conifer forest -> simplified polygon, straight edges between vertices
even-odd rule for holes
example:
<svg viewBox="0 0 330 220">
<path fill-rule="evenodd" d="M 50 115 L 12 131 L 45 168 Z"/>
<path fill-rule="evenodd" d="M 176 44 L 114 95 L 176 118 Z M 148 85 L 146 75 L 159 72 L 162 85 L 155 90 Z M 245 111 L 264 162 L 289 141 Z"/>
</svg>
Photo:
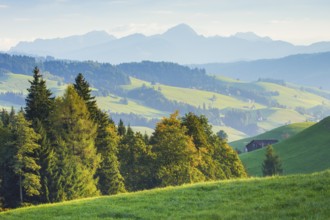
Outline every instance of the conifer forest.
<svg viewBox="0 0 330 220">
<path fill-rule="evenodd" d="M 177 111 L 159 121 L 151 135 L 134 132 L 127 122 L 120 120 L 117 126 L 109 114 L 101 110 L 98 106 L 89 84 L 81 73 L 77 74 L 73 84 L 68 85 L 63 95 L 56 98 L 47 87 L 40 70 L 35 66 L 25 102 L 25 107 L 18 111 L 2 109 L 0 116 L 0 205 L 5 208 L 11 208 L 33 204 L 50 203 L 94 196 L 114 194 L 175 185 L 213 180 L 218 180 L 242 177 L 246 177 L 246 172 L 236 152 L 228 146 L 226 140 L 213 133 L 211 126 L 205 116 L 188 113 L 181 117 Z"/>
</svg>

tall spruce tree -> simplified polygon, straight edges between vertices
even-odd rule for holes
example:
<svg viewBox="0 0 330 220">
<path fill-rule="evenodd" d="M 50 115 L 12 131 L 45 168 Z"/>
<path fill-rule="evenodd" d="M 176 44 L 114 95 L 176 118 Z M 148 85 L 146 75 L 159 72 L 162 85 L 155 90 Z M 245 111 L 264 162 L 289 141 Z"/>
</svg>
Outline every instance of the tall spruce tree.
<svg viewBox="0 0 330 220">
<path fill-rule="evenodd" d="M 126 192 L 125 188 L 124 179 L 121 174 L 119 170 L 119 164 L 117 155 L 118 153 L 118 149 L 119 137 L 117 134 L 116 129 L 114 124 L 109 122 L 108 116 L 102 112 L 98 112 L 98 125 L 96 141 L 95 143 L 97 148 L 98 153 L 101 155 L 101 161 L 100 166 L 97 171 L 96 176 L 99 178 L 98 187 L 103 195 L 118 194 L 116 193 Z"/>
<path fill-rule="evenodd" d="M 101 156 L 101 162 L 96 174 L 97 178 L 99 179 L 98 186 L 102 194 L 106 194 L 106 195 L 119 193 L 124 191 L 125 193 L 124 180 L 119 170 L 119 163 L 117 158 L 119 137 L 118 136 L 113 122 L 108 115 L 101 111 L 97 106 L 95 99 L 91 94 L 91 90 L 88 83 L 85 79 L 81 73 L 79 73 L 75 80 L 74 87 L 80 97 L 84 100 L 90 114 L 92 120 L 96 123 L 97 127 L 96 136 L 96 140 L 95 144 L 97 151 Z"/>
<path fill-rule="evenodd" d="M 95 145 L 96 129 L 96 125 L 90 118 L 90 114 L 84 101 L 77 93 L 73 86 L 68 86 L 62 98 L 56 98 L 56 108 L 52 116 L 51 121 L 53 125 L 53 135 L 56 139 L 53 144 L 56 152 L 57 162 L 57 168 L 55 176 L 54 185 L 57 189 L 55 193 L 52 197 L 55 201 L 72 199 L 98 195 L 99 191 L 97 188 L 97 179 L 94 178 L 95 174 L 100 162 L 100 156 L 97 152 Z"/>
<path fill-rule="evenodd" d="M 78 94 L 85 102 L 90 113 L 90 117 L 95 121 L 96 119 L 98 114 L 98 110 L 96 102 L 95 97 L 91 95 L 91 91 L 92 91 L 89 84 L 84 77 L 82 73 L 79 73 L 75 79 L 75 82 L 74 87 Z"/>
<path fill-rule="evenodd" d="M 36 118 L 37 119 L 43 123 L 44 125 L 48 125 L 48 118 L 54 106 L 53 104 L 54 98 L 51 97 L 52 95 L 51 91 L 46 87 L 46 82 L 47 81 L 43 80 L 42 76 L 38 67 L 35 67 L 33 71 L 33 80 L 28 82 L 30 82 L 31 86 L 26 90 L 28 90 L 28 94 L 26 99 L 26 103 L 25 112 L 26 119 L 32 121 L 33 125 L 33 127 L 36 122 Z"/>
<path fill-rule="evenodd" d="M 266 149 L 265 160 L 263 161 L 262 168 L 262 172 L 264 176 L 269 176 L 278 175 L 282 174 L 283 171 L 281 162 L 278 155 L 275 154 L 272 146 L 270 144 Z"/>
<path fill-rule="evenodd" d="M 31 84 L 28 90 L 28 94 L 26 99 L 25 116 L 28 120 L 32 121 L 32 126 L 34 129 L 41 137 L 39 140 L 40 147 L 36 153 L 39 158 L 38 163 L 41 167 L 40 173 L 42 186 L 41 191 L 40 202 L 49 202 L 49 187 L 50 182 L 46 180 L 49 180 L 53 178 L 52 174 L 49 167 L 51 158 L 53 157 L 50 142 L 50 131 L 52 127 L 49 121 L 49 117 L 54 109 L 54 99 L 50 90 L 47 89 L 46 82 L 43 78 L 38 67 L 35 67 L 33 71 L 33 80 L 28 82 Z"/>
</svg>

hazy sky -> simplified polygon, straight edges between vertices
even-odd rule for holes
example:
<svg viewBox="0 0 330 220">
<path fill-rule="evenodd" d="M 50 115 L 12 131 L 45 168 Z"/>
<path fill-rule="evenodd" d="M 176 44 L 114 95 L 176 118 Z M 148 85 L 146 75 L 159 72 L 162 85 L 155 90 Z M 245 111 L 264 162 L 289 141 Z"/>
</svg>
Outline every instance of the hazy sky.
<svg viewBox="0 0 330 220">
<path fill-rule="evenodd" d="M 181 23 L 186 23 L 196 30 L 200 34 L 207 36 L 217 35 L 227 36 L 240 32 L 252 31 L 261 36 L 269 36 L 274 39 L 284 40 L 297 44 L 308 44 L 318 41 L 330 41 L 330 0 L 324 0 L 160 0 L 49 0 L 0 0 L 0 50 L 6 50 L 20 41 L 29 41 L 39 38 L 53 38 L 81 34 L 94 30 L 104 30 L 118 37 L 138 32 L 147 35 L 165 32 L 168 28 Z"/>
</svg>

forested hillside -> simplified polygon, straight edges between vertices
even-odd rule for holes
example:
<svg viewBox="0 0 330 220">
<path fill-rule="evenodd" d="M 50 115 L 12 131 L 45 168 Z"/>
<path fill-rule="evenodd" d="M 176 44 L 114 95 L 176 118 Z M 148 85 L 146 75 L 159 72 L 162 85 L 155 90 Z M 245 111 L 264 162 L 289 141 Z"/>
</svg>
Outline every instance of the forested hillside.
<svg viewBox="0 0 330 220">
<path fill-rule="evenodd" d="M 55 97 L 49 89 L 38 68 L 35 67 L 26 98 L 26 106 L 17 113 L 12 107 L 10 112 L 4 109 L 0 113 L 0 206 L 7 208 L 43 203 L 56 202 L 101 195 L 107 195 L 139 190 L 213 180 L 246 177 L 245 170 L 235 151 L 229 147 L 225 140 L 214 134 L 206 117 L 189 113 L 182 117 L 176 112 L 158 122 L 155 128 L 155 132 L 150 136 L 133 131 L 128 124 L 127 128 L 121 120 L 117 126 L 111 118 L 99 108 L 89 84 L 81 73 L 76 76 L 73 84 L 66 86 L 63 95 Z"/>
<path fill-rule="evenodd" d="M 100 108 L 110 114 L 113 119 L 117 124 L 121 118 L 126 124 L 130 124 L 133 128 L 138 127 L 141 132 L 152 129 L 161 118 L 179 110 L 180 117 L 192 111 L 197 115 L 205 115 L 213 126 L 215 132 L 222 130 L 228 133 L 231 141 L 265 132 L 276 127 L 296 122 L 311 121 L 317 121 L 330 114 L 330 92 L 320 89 L 291 84 L 283 80 L 276 80 L 268 78 L 249 82 L 207 75 L 204 69 L 193 69 L 173 63 L 144 61 L 140 63 L 126 63 L 118 65 L 88 61 L 84 62 L 61 60 L 55 60 L 49 57 L 43 58 L 33 58 L 25 56 L 19 56 L 4 54 L 0 54 L 0 106 L 9 110 L 12 105 L 17 110 L 24 105 L 24 97 L 27 93 L 28 84 L 26 80 L 31 80 L 31 72 L 34 66 L 39 66 L 48 86 L 54 94 L 59 95 L 63 94 L 67 84 L 72 83 L 77 73 L 81 72 L 90 84 Z"/>
</svg>

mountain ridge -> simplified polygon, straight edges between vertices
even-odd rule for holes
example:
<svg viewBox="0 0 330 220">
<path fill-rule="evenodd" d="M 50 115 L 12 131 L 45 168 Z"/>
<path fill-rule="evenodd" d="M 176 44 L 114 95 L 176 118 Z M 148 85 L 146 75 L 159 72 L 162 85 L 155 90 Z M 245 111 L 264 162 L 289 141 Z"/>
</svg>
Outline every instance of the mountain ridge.
<svg viewBox="0 0 330 220">
<path fill-rule="evenodd" d="M 144 60 L 174 62 L 182 64 L 189 64 L 219 62 L 231 62 L 241 60 L 252 60 L 268 58 L 277 58 L 299 53 L 309 53 L 330 51 L 330 42 L 319 42 L 306 46 L 297 46 L 284 41 L 273 40 L 268 37 L 261 37 L 251 32 L 240 33 L 227 37 L 218 36 L 207 37 L 200 35 L 192 28 L 186 24 L 180 24 L 169 29 L 163 33 L 149 36 L 137 33 L 120 38 L 116 38 L 102 31 L 92 39 L 89 39 L 88 44 L 79 43 L 79 40 L 61 47 L 59 42 L 67 41 L 73 37 L 54 39 L 42 39 L 43 45 L 38 41 L 20 43 L 10 49 L 9 53 L 34 54 L 40 56 L 53 56 L 62 59 L 81 60 L 95 60 L 101 62 L 109 62 L 115 64 L 126 62 L 140 62 Z M 84 39 L 87 35 L 81 35 L 80 38 Z"/>
<path fill-rule="evenodd" d="M 238 79 L 245 81 L 253 81 L 262 78 L 270 78 L 307 86 L 312 86 L 321 88 L 330 89 L 330 86 L 327 77 L 330 72 L 330 52 L 321 52 L 323 53 L 303 54 L 298 54 L 276 59 L 264 59 L 252 61 L 244 61 L 229 63 L 215 63 L 196 65 L 190 65 L 193 67 L 204 68 L 208 74 L 215 75 L 220 75 Z"/>
</svg>

